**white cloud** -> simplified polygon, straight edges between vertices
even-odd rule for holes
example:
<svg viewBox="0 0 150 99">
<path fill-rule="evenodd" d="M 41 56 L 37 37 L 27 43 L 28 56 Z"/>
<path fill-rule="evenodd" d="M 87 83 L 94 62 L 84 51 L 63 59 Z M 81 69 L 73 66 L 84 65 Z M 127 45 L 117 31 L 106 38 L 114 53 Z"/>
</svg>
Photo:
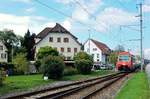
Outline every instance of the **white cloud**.
<svg viewBox="0 0 150 99">
<path fill-rule="evenodd" d="M 18 2 L 27 3 L 31 3 L 31 0 L 13 0 L 11 1 Z"/>
<path fill-rule="evenodd" d="M 134 16 L 137 14 L 127 12 L 121 9 L 110 7 L 109 8 L 105 8 L 103 12 L 98 16 L 98 20 L 105 22 L 106 24 L 113 25 L 123 25 L 136 22 L 137 20 L 138 19 Z"/>
<path fill-rule="evenodd" d="M 35 10 L 35 8 L 33 7 L 29 8 L 28 7 L 25 11 L 29 13 L 33 13 Z"/>
<path fill-rule="evenodd" d="M 71 28 L 71 24 L 69 20 L 66 20 L 63 22 L 63 26 L 68 30 L 72 29 Z"/>
<path fill-rule="evenodd" d="M 150 5 L 143 5 L 143 12 L 150 12 Z"/>
<path fill-rule="evenodd" d="M 8 14 L 0 13 L 0 28 L 1 30 L 5 29 L 5 28 L 14 30 L 15 33 L 23 36 L 24 34 L 27 30 L 28 29 L 32 30 L 31 31 L 31 32 L 38 33 L 44 28 L 52 21 L 48 20 L 45 19 L 48 19 L 40 16 L 19 16 Z M 54 23 L 53 21 L 52 23 Z"/>
<path fill-rule="evenodd" d="M 8 14 L 0 13 L 0 30 L 6 29 L 10 29 L 14 31 L 14 33 L 18 34 L 19 35 L 24 36 L 24 35 L 27 31 L 28 28 L 32 33 L 36 33 L 37 34 L 41 31 L 46 27 L 54 27 L 56 23 L 56 22 L 53 21 L 41 16 L 19 16 Z M 71 24 L 69 20 L 64 20 L 66 21 L 59 23 L 62 24 L 66 29 L 70 30 L 71 28 Z"/>
<path fill-rule="evenodd" d="M 69 4 L 73 2 L 75 0 L 56 0 L 57 2 L 65 4 Z"/>
<path fill-rule="evenodd" d="M 144 52 L 144 56 L 146 59 L 150 59 L 150 47 L 149 49 L 145 49 Z"/>
</svg>

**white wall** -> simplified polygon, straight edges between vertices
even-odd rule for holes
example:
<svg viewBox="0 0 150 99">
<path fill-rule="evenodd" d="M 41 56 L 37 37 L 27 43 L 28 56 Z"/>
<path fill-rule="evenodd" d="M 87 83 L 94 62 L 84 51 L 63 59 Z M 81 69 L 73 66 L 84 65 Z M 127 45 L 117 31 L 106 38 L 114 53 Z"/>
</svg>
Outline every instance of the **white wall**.
<svg viewBox="0 0 150 99">
<path fill-rule="evenodd" d="M 102 51 L 90 40 L 88 40 L 84 45 L 84 51 L 91 55 L 93 54 L 95 56 L 93 58 L 94 62 L 99 62 L 103 62 L 102 55 Z M 99 58 L 98 59 L 97 54 L 99 54 Z M 98 50 L 92 50 L 96 48 Z M 90 47 L 90 51 L 89 49 Z M 99 60 L 100 61 L 98 61 L 98 60 Z"/>
<path fill-rule="evenodd" d="M 36 54 L 40 48 L 41 47 L 50 46 L 54 48 L 56 47 L 59 53 L 63 54 L 65 57 L 71 57 L 73 60 L 73 57 L 75 53 L 74 52 L 74 48 L 77 48 L 77 52 L 79 52 L 81 49 L 81 45 L 80 45 L 75 41 L 71 35 L 66 33 L 67 34 L 61 33 L 63 34 L 59 33 L 49 33 L 45 38 L 36 45 Z M 63 40 L 63 38 L 67 38 L 65 37 L 69 38 L 69 42 L 68 43 L 64 43 Z M 49 37 L 53 37 L 53 42 L 49 42 Z M 57 38 L 60 37 L 61 38 L 61 42 L 57 42 Z M 65 48 L 64 49 L 64 51 L 65 52 L 61 53 L 61 47 Z M 67 48 L 71 48 L 71 52 L 67 52 Z"/>
<path fill-rule="evenodd" d="M 0 62 L 7 62 L 7 56 L 8 58 L 7 53 L 7 51 L 6 53 L 7 49 L 4 44 L 0 41 L 0 46 L 3 46 L 3 50 L 0 50 Z M 6 59 L 4 56 L 3 58 L 2 55 L 3 53 L 3 56 L 6 55 Z"/>
</svg>

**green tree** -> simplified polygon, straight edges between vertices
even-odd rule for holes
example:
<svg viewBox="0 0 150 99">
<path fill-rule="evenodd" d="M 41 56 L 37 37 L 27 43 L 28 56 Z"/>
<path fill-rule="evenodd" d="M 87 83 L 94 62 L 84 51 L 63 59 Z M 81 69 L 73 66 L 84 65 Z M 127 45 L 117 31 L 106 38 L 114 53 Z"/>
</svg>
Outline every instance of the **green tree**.
<svg viewBox="0 0 150 99">
<path fill-rule="evenodd" d="M 29 66 L 28 62 L 26 58 L 26 54 L 23 53 L 19 53 L 14 57 L 13 62 L 13 63 L 15 67 L 15 71 L 18 73 L 22 73 L 27 74 L 29 71 Z"/>
<path fill-rule="evenodd" d="M 6 46 L 8 50 L 8 60 L 9 62 L 12 61 L 12 49 L 19 45 L 20 43 L 19 39 L 18 38 L 16 34 L 15 36 L 15 34 L 12 30 L 8 30 L 6 29 L 2 31 L 0 31 L 0 40 L 2 40 Z"/>
<path fill-rule="evenodd" d="M 39 59 L 41 59 L 45 57 L 50 55 L 54 56 L 58 56 L 59 54 L 57 50 L 51 47 L 47 46 L 46 47 L 42 47 L 38 50 L 37 57 Z"/>
<path fill-rule="evenodd" d="M 28 30 L 26 34 L 24 35 L 24 39 L 22 43 L 22 46 L 26 49 L 27 53 L 27 59 L 29 60 L 33 60 L 34 58 L 34 53 L 35 49 L 33 47 L 35 44 L 35 40 L 34 40 L 36 35 L 34 34 L 31 35 L 30 31 Z"/>
<path fill-rule="evenodd" d="M 50 55 L 48 56 L 44 58 L 43 57 L 42 64 L 42 68 L 44 75 L 44 76 L 48 76 L 49 79 L 58 79 L 62 77 L 63 75 L 63 73 L 65 65 L 63 59 L 59 56 L 52 56 Z"/>
<path fill-rule="evenodd" d="M 77 53 L 74 57 L 75 62 L 75 66 L 77 69 L 79 73 L 85 74 L 89 74 L 91 71 L 93 64 L 93 60 L 92 56 L 89 55 L 85 52 L 81 52 Z"/>
<path fill-rule="evenodd" d="M 111 53 L 108 58 L 109 59 L 109 63 L 116 65 L 116 64 L 118 57 L 118 52 L 111 52 Z"/>
<path fill-rule="evenodd" d="M 77 53 L 74 57 L 74 60 L 79 60 L 83 59 L 92 61 L 93 63 L 93 59 L 92 56 L 91 56 L 85 52 L 81 52 Z"/>
</svg>

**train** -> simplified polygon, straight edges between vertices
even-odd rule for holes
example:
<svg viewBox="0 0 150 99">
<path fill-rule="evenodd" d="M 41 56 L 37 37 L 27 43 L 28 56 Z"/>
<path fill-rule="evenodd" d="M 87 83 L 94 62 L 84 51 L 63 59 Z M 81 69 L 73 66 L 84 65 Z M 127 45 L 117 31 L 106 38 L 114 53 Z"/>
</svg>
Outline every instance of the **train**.
<svg viewBox="0 0 150 99">
<path fill-rule="evenodd" d="M 139 64 L 138 62 L 137 64 L 136 57 L 129 52 L 123 51 L 125 52 L 119 52 L 117 61 L 116 66 L 117 70 L 122 71 L 133 71 L 138 68 L 140 68 L 139 65 Z"/>
</svg>

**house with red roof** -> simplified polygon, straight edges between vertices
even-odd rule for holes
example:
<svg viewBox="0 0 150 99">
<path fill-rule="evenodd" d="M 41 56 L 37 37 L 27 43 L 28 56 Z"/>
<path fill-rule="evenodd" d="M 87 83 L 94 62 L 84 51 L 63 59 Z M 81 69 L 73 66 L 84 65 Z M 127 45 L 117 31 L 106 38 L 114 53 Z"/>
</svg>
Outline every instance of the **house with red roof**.
<svg viewBox="0 0 150 99">
<path fill-rule="evenodd" d="M 76 37 L 66 29 L 58 23 L 55 23 L 57 24 L 53 27 L 47 27 L 40 32 L 36 37 L 36 43 L 35 45 L 36 49 L 36 53 L 37 55 L 38 51 L 41 47 L 50 46 L 56 49 L 57 49 L 58 52 L 65 57 L 65 60 L 73 60 L 74 55 L 80 51 L 81 49 L 81 45 L 78 41 L 78 38 Z"/>
<path fill-rule="evenodd" d="M 92 55 L 94 63 L 96 64 L 107 63 L 108 57 L 111 51 L 109 47 L 105 44 L 96 40 L 92 39 L 88 39 L 84 44 L 84 51 L 91 55 Z"/>
</svg>

